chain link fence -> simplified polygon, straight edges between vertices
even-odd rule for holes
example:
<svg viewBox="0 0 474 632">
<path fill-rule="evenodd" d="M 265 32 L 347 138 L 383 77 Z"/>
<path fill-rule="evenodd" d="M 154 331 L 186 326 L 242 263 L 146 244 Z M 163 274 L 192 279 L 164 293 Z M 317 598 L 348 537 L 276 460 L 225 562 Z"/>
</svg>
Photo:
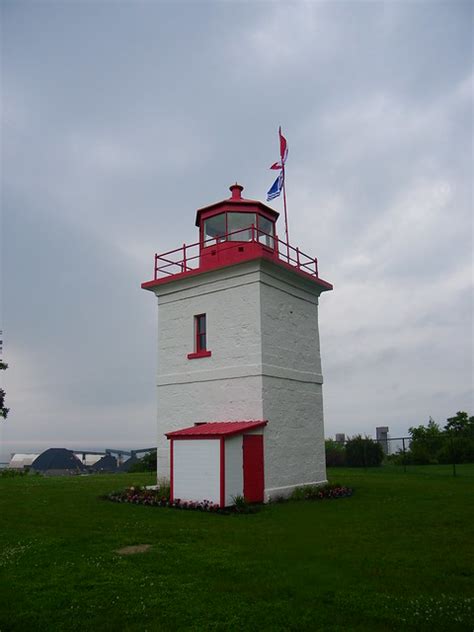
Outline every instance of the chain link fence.
<svg viewBox="0 0 474 632">
<path fill-rule="evenodd" d="M 359 436 L 359 457 L 356 466 L 368 468 L 375 465 L 388 466 L 395 466 L 406 472 L 419 466 L 443 466 L 438 468 L 439 472 L 457 476 L 461 464 L 474 463 L 474 437 L 458 436 L 454 434 L 444 434 L 433 438 L 414 439 L 410 436 L 398 437 L 385 436 L 380 439 L 363 438 Z M 336 440 L 326 440 L 326 461 L 328 467 L 348 466 L 355 465 L 349 458 L 349 453 L 353 451 L 352 439 L 346 439 L 344 435 L 336 435 Z M 373 446 L 380 446 L 375 451 Z"/>
</svg>

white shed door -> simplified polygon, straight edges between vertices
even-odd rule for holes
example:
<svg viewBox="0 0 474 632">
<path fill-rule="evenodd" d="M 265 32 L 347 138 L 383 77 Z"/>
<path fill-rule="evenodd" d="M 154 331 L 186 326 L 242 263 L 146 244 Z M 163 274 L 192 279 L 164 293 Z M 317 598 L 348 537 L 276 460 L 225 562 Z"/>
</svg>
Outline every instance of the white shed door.
<svg viewBox="0 0 474 632">
<path fill-rule="evenodd" d="M 174 440 L 173 453 L 173 492 L 174 498 L 189 501 L 199 501 L 208 500 L 214 503 L 220 503 L 220 440 L 205 440 Z"/>
</svg>

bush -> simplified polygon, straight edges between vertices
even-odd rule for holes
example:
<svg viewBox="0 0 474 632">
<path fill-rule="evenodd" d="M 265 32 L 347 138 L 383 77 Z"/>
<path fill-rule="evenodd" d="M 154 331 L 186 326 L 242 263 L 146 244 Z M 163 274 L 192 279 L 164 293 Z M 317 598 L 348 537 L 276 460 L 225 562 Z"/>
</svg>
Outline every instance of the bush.
<svg viewBox="0 0 474 632">
<path fill-rule="evenodd" d="M 346 454 L 345 445 L 330 439 L 325 441 L 326 463 L 326 467 L 342 467 L 346 465 Z"/>
<path fill-rule="evenodd" d="M 350 467 L 373 467 L 380 466 L 384 457 L 384 453 L 381 444 L 367 437 L 363 438 L 360 434 L 351 438 L 347 441 L 345 449 L 346 453 L 346 464 Z"/>
<path fill-rule="evenodd" d="M 442 447 L 438 452 L 436 456 L 439 463 L 443 464 L 462 463 L 474 463 L 474 439 L 463 437 L 452 437 L 454 438 L 447 439 Z"/>
<path fill-rule="evenodd" d="M 11 469 L 5 468 L 7 469 L 1 469 L 0 472 L 0 478 L 7 478 L 20 477 L 27 476 L 29 472 L 29 468 L 21 469 Z"/>
</svg>

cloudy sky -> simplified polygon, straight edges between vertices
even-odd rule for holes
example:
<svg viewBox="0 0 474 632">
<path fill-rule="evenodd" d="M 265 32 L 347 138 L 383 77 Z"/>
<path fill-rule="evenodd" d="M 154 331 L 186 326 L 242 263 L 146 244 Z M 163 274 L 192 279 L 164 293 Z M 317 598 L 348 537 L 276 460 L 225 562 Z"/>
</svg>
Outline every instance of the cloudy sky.
<svg viewBox="0 0 474 632">
<path fill-rule="evenodd" d="M 140 290 L 140 283 L 152 277 L 153 254 L 195 241 L 194 209 L 228 196 L 228 186 L 238 179 L 246 196 L 263 200 L 275 174 L 267 167 L 278 158 L 277 129 L 281 123 L 289 143 L 287 182 L 291 242 L 320 260 L 320 274 L 336 287 L 321 297 L 320 320 L 327 433 L 373 433 L 376 425 L 389 425 L 392 436 L 404 435 L 410 425 L 426 422 L 430 415 L 441 422 L 460 409 L 473 412 L 472 331 L 472 180 L 473 4 L 469 2 L 79 2 L 2 1 L 2 42 L 2 323 L 5 359 L 10 367 L 2 376 L 11 412 L 0 433 L 4 453 L 52 446 L 145 446 L 155 444 L 156 303 L 152 294 Z"/>
</svg>

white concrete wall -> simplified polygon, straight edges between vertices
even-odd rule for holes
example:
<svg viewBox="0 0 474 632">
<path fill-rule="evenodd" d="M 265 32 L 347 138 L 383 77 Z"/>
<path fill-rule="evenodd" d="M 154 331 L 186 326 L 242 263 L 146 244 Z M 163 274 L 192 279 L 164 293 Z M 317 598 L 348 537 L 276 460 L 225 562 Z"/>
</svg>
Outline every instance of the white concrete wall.
<svg viewBox="0 0 474 632">
<path fill-rule="evenodd" d="M 263 382 L 264 416 L 270 420 L 265 430 L 264 444 L 265 464 L 265 492 L 266 498 L 289 495 L 296 486 L 326 482 L 322 390 L 321 385 L 308 382 L 302 382 L 271 377 L 266 377 Z"/>
<path fill-rule="evenodd" d="M 261 335 L 260 326 L 259 274 L 255 264 L 211 272 L 156 288 L 159 294 L 158 377 L 158 477 L 169 477 L 169 447 L 164 434 L 202 421 L 234 421 L 262 419 Z M 207 313 L 207 347 L 212 353 L 211 357 L 188 360 L 187 354 L 194 351 L 194 314 Z"/>
<path fill-rule="evenodd" d="M 197 422 L 269 419 L 265 432 L 265 480 L 267 497 L 289 493 L 296 485 L 325 481 L 322 381 L 318 327 L 318 287 L 296 274 L 262 260 L 257 260 L 191 277 L 157 287 L 155 291 L 159 296 L 158 415 L 158 478 L 169 476 L 169 445 L 164 436 L 166 432 L 192 425 Z M 189 360 L 187 354 L 194 351 L 194 328 L 193 316 L 201 313 L 207 314 L 208 348 L 212 353 L 212 357 Z"/>
<path fill-rule="evenodd" d="M 189 501 L 199 501 L 208 500 L 215 503 L 220 503 L 220 440 L 174 440 L 174 464 L 173 487 L 174 498 Z"/>
<path fill-rule="evenodd" d="M 279 274 L 267 269 L 262 275 L 261 303 L 263 379 L 262 392 L 264 418 L 270 420 L 265 432 L 265 475 L 266 497 L 289 495 L 295 486 L 326 481 L 322 392 L 322 380 L 318 324 L 318 295 L 303 283 L 285 277 L 285 273 Z"/>
<path fill-rule="evenodd" d="M 242 434 L 234 437 L 230 437 L 225 440 L 225 502 L 226 506 L 234 504 L 232 499 L 238 496 L 243 496 L 243 463 Z"/>
<path fill-rule="evenodd" d="M 260 299 L 261 305 L 262 351 L 262 362 L 272 367 L 280 367 L 286 370 L 309 373 L 321 380 L 321 368 L 318 325 L 318 296 L 290 283 L 283 278 L 267 272 L 262 274 Z"/>
</svg>

